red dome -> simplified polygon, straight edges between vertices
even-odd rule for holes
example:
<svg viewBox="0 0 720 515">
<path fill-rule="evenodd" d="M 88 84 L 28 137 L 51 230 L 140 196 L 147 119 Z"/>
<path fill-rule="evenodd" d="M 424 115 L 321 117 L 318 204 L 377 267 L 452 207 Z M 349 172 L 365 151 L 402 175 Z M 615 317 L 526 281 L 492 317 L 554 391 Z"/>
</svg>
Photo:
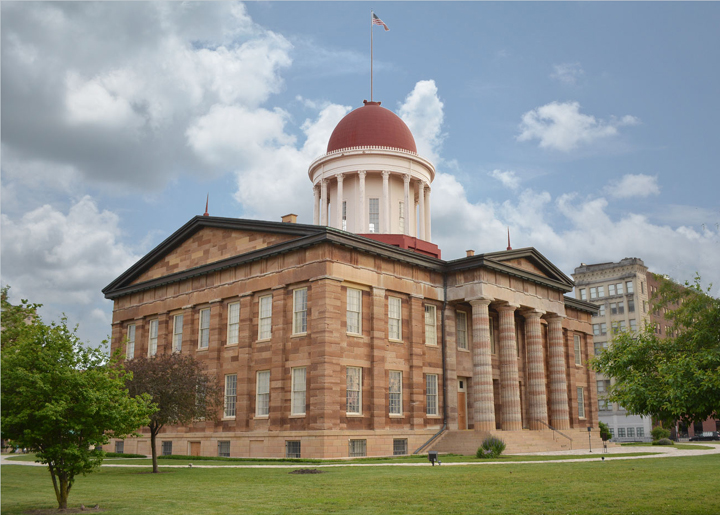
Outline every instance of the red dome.
<svg viewBox="0 0 720 515">
<path fill-rule="evenodd" d="M 334 151 L 351 147 L 366 146 L 379 146 L 397 148 L 417 152 L 415 141 L 412 134 L 406 124 L 393 112 L 380 106 L 380 102 L 372 102 L 364 101 L 365 105 L 352 111 L 341 120 L 334 130 L 330 138 L 327 149 L 328 153 Z"/>
</svg>

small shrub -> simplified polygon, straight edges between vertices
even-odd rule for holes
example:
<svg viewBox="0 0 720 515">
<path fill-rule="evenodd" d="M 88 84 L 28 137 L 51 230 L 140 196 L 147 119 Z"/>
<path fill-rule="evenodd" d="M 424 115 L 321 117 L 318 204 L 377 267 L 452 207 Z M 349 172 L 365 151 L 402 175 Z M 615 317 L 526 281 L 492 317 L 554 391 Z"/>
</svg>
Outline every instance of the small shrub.
<svg viewBox="0 0 720 515">
<path fill-rule="evenodd" d="M 601 439 L 604 441 L 610 440 L 612 437 L 608 425 L 602 422 L 599 422 L 599 427 Z"/>
<path fill-rule="evenodd" d="M 668 439 L 670 435 L 670 431 L 660 426 L 657 426 L 651 430 L 651 434 L 654 441 L 655 440 Z"/>
<path fill-rule="evenodd" d="M 506 448 L 506 444 L 500 439 L 493 436 L 489 436 L 481 444 L 476 453 L 476 457 L 479 458 L 490 459 L 499 457 Z"/>
<path fill-rule="evenodd" d="M 652 442 L 652 445 L 674 445 L 673 441 L 667 438 L 662 438 Z"/>
</svg>

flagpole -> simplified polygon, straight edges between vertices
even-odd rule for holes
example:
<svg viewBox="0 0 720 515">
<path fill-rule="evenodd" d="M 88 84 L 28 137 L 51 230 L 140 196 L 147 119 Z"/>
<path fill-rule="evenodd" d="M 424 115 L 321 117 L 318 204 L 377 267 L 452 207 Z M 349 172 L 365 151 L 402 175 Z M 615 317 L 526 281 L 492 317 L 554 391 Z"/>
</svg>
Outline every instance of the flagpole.
<svg viewBox="0 0 720 515">
<path fill-rule="evenodd" d="M 371 93 L 370 97 L 372 98 L 370 100 L 372 103 L 373 99 L 373 15 L 372 17 L 373 12 L 371 9 Z"/>
</svg>

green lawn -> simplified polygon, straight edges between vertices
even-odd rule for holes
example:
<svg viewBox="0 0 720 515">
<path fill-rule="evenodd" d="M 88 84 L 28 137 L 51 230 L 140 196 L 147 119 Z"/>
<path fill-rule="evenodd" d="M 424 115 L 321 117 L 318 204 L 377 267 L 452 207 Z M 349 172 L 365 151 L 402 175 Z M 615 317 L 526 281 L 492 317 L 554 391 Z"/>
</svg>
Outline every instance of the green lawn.
<svg viewBox="0 0 720 515">
<path fill-rule="evenodd" d="M 323 469 L 322 475 L 291 475 L 287 469 L 173 469 L 161 474 L 150 474 L 134 468 L 120 469 L 107 468 L 78 479 L 70 495 L 70 506 L 100 504 L 107 514 L 259 514 L 289 513 L 301 515 L 323 513 L 346 514 L 415 514 L 419 513 L 460 514 L 613 514 L 628 513 L 654 515 L 704 515 L 717 512 L 720 501 L 720 455 L 658 459 L 576 463 L 516 464 L 483 466 L 405 467 L 343 467 Z M 4 515 L 21 514 L 28 510 L 54 508 L 55 502 L 49 474 L 44 468 L 2 465 L 2 511 Z"/>
<path fill-rule="evenodd" d="M 714 446 L 708 445 L 695 444 L 681 443 L 676 443 L 672 446 L 666 446 L 668 447 L 672 447 L 676 449 L 683 450 L 706 450 L 715 448 Z M 622 443 L 621 446 L 636 447 L 659 447 L 657 446 L 653 446 L 652 443 L 630 442 L 632 443 Z"/>
</svg>

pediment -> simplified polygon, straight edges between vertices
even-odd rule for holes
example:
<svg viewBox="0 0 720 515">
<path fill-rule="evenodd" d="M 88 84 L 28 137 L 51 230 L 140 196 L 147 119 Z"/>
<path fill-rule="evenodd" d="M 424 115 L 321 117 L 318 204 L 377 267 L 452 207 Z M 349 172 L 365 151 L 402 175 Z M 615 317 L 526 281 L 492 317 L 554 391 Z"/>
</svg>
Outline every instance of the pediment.
<svg viewBox="0 0 720 515">
<path fill-rule="evenodd" d="M 572 279 L 566 275 L 551 262 L 535 249 L 531 247 L 527 248 L 485 254 L 484 257 L 505 266 L 514 268 L 538 276 L 561 283 L 571 288 L 574 286 Z"/>
</svg>

